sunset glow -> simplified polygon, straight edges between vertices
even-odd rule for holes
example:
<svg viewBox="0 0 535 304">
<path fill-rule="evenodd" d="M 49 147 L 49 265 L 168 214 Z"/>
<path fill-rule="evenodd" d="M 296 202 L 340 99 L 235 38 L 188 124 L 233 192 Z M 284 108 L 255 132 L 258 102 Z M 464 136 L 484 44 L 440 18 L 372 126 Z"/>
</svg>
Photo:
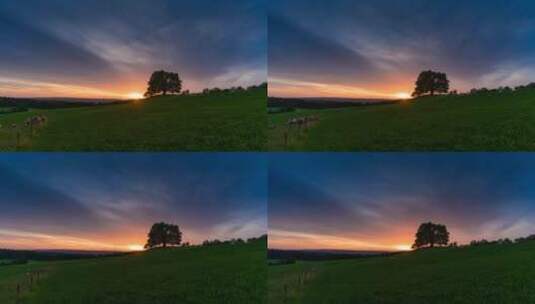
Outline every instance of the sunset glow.
<svg viewBox="0 0 535 304">
<path fill-rule="evenodd" d="M 507 154 L 459 154 L 455 153 L 435 154 L 401 153 L 379 154 L 375 153 L 350 153 L 294 154 L 270 155 L 269 182 L 269 247 L 279 249 L 327 249 L 373 251 L 409 251 L 414 241 L 416 231 L 420 224 L 430 221 L 446 225 L 450 235 L 450 242 L 466 244 L 473 240 L 508 238 L 512 239 L 530 235 L 535 224 L 535 193 L 531 185 L 535 179 L 535 156 L 527 154 L 517 155 Z"/>
<path fill-rule="evenodd" d="M 127 100 L 128 99 L 132 99 L 137 100 L 145 98 L 143 97 L 145 96 L 141 93 L 137 92 L 132 92 L 126 95 Z"/>
<path fill-rule="evenodd" d="M 142 251 L 144 250 L 144 246 L 142 245 L 130 244 L 132 245 L 128 245 L 128 250 L 131 251 Z"/>
<path fill-rule="evenodd" d="M 266 233 L 265 169 L 261 155 L 241 154 L 177 154 L 163 155 L 156 153 L 129 154 L 113 153 L 65 154 L 61 153 L 45 154 L 15 154 L 0 155 L 0 177 L 2 181 L 0 203 L 0 248 L 19 249 L 57 249 L 113 251 L 140 251 L 147 240 L 147 233 L 153 223 L 163 221 L 178 224 L 183 234 L 182 241 L 197 245 L 208 239 L 223 239 L 256 237 Z"/>
<path fill-rule="evenodd" d="M 298 81 L 286 79 L 270 78 L 268 90 L 269 90 L 269 96 L 292 97 L 320 97 L 343 98 L 359 98 L 382 99 L 407 99 L 411 97 L 409 93 L 403 92 L 393 93 L 387 88 L 376 86 L 368 88 L 364 88 L 356 86 L 331 84 L 305 81 Z M 395 87 L 397 88 L 406 89 L 409 87 L 401 83 Z"/>
<path fill-rule="evenodd" d="M 141 99 L 139 92 L 144 92 L 152 71 L 163 69 L 179 73 L 183 81 L 183 89 L 195 92 L 210 87 L 248 86 L 265 82 L 266 66 L 266 43 L 265 5 L 263 1 L 256 0 L 227 3 L 204 0 L 186 2 L 162 0 L 148 1 L 129 1 L 127 6 L 123 1 L 95 1 L 82 0 L 74 2 L 54 2 L 41 5 L 23 1 L 0 2 L 0 20 L 7 21 L 2 24 L 3 39 L 11 43 L 0 44 L 0 96 L 19 97 L 58 97 L 128 99 Z M 205 10 L 207 5 L 211 7 L 210 11 Z"/>
<path fill-rule="evenodd" d="M 345 236 L 340 236 L 299 232 L 286 231 L 274 229 L 270 229 L 268 242 L 270 248 L 285 249 L 301 249 L 312 250 L 316 249 L 347 250 L 384 251 L 404 251 L 411 250 L 411 245 L 395 245 L 396 239 L 391 240 L 387 237 L 381 240 L 359 239 L 359 237 Z M 406 240 L 410 242 L 410 237 L 406 236 Z"/>
<path fill-rule="evenodd" d="M 273 0 L 268 3 L 268 51 L 270 95 L 276 97 L 299 97 L 386 98 L 409 99 L 419 72 L 430 69 L 445 72 L 451 82 L 450 89 L 462 92 L 475 88 L 525 85 L 533 81 L 535 74 L 535 62 L 531 59 L 535 33 L 529 29 L 535 5 L 528 1 L 519 4 L 509 2 L 476 0 L 460 4 L 446 1 L 430 5 L 428 1 L 414 0 L 407 3 L 393 3 L 389 1 L 336 1 L 284 0 Z M 400 23 L 400 16 L 418 16 L 404 19 Z M 321 87 L 306 85 L 302 83 L 321 84 Z"/>
<path fill-rule="evenodd" d="M 396 250 L 403 251 L 411 251 L 412 249 L 411 245 L 396 245 L 395 248 Z"/>
<path fill-rule="evenodd" d="M 406 100 L 404 99 L 409 99 L 411 98 L 411 94 L 404 92 L 400 92 L 395 94 L 396 98 L 402 99 Z"/>
</svg>

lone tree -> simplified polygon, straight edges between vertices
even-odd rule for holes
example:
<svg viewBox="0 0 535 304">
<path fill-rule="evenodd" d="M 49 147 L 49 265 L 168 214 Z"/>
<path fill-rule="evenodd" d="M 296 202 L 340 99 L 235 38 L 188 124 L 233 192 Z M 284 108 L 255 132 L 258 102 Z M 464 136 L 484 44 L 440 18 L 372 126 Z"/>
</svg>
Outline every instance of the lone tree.
<svg viewBox="0 0 535 304">
<path fill-rule="evenodd" d="M 427 222 L 420 225 L 416 234 L 416 239 L 412 247 L 416 249 L 425 247 L 429 247 L 433 248 L 437 245 L 440 246 L 444 246 L 448 245 L 449 241 L 449 233 L 445 225 L 437 224 L 431 222 Z"/>
<path fill-rule="evenodd" d="M 148 88 L 145 94 L 144 93 L 145 97 L 150 97 L 161 94 L 165 96 L 169 93 L 170 94 L 177 94 L 181 92 L 182 86 L 182 82 L 178 74 L 178 73 L 167 72 L 162 70 L 153 72 L 150 79 L 148 83 Z"/>
<path fill-rule="evenodd" d="M 182 234 L 178 226 L 178 225 L 169 224 L 162 222 L 153 224 L 149 233 L 147 242 L 144 248 L 150 248 L 161 247 L 165 248 L 170 245 L 171 246 L 176 246 L 180 245 L 182 238 Z"/>
<path fill-rule="evenodd" d="M 448 93 L 449 89 L 449 81 L 446 74 L 429 70 L 420 73 L 416 82 L 416 87 L 412 95 L 413 97 L 417 97 L 422 96 L 428 94 L 433 96 L 437 93 Z"/>
</svg>

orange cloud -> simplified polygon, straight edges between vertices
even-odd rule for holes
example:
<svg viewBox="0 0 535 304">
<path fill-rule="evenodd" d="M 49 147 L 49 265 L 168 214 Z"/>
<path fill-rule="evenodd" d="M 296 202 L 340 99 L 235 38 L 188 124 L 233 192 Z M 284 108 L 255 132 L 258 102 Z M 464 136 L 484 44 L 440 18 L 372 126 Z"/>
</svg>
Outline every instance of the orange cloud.
<svg viewBox="0 0 535 304">
<path fill-rule="evenodd" d="M 374 240 L 369 240 L 362 238 L 329 235 L 298 232 L 279 230 L 270 230 L 268 240 L 269 244 L 269 248 L 284 249 L 329 249 L 352 250 L 375 251 L 397 251 L 410 249 L 413 240 L 408 236 L 404 236 L 394 237 L 390 239 Z"/>
<path fill-rule="evenodd" d="M 393 99 L 406 98 L 410 96 L 411 86 L 406 83 L 383 85 L 377 85 L 373 87 L 366 88 L 355 85 L 356 86 L 303 81 L 299 81 L 295 80 L 278 78 L 269 78 L 269 95 L 279 97 L 324 97 L 347 98 Z"/>
</svg>

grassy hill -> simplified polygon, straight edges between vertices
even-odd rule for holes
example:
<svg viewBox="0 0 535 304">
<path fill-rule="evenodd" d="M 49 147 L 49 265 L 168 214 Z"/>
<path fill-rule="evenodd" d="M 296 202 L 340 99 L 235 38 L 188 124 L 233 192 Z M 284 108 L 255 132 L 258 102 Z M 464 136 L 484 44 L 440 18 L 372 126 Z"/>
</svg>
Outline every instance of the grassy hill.
<svg viewBox="0 0 535 304">
<path fill-rule="evenodd" d="M 265 303 L 266 295 L 266 241 L 257 241 L 249 244 L 155 250 L 126 256 L 55 262 L 36 262 L 25 265 L 5 266 L 0 267 L 0 303 L 10 304 L 19 303 L 62 303 L 136 304 L 207 303 Z M 41 272 L 39 280 L 35 280 L 30 288 L 28 281 L 28 272 Z M 20 302 L 16 300 L 16 284 L 24 286 Z"/>
<path fill-rule="evenodd" d="M 490 245 L 474 247 L 433 249 L 401 254 L 388 257 L 369 258 L 323 262 L 299 262 L 295 264 L 269 267 L 269 303 L 335 303 L 339 304 L 350 303 L 460 303 L 535 303 L 535 241 L 510 245 Z"/>
<path fill-rule="evenodd" d="M 35 109 L 28 112 L 5 114 L 0 115 L 0 151 L 24 150 L 43 151 L 216 151 L 240 151 L 263 150 L 266 139 L 266 89 L 258 88 L 246 91 L 230 93 L 214 93 L 206 95 L 176 96 L 156 97 L 148 100 L 126 104 L 90 106 L 66 109 L 53 109 L 49 110 Z M 48 118 L 47 125 L 39 129 L 33 137 L 28 128 L 23 128 L 22 135 L 17 144 L 16 132 L 11 129 L 13 123 L 21 126 L 26 118 L 41 114 Z"/>
<path fill-rule="evenodd" d="M 320 110 L 299 110 L 295 112 L 276 114 L 270 114 L 269 150 L 330 151 L 535 151 L 535 89 L 521 89 L 513 92 L 450 96 L 425 97 L 416 100 L 387 105 Z M 287 123 L 290 118 L 311 116 L 318 115 L 320 121 L 312 123 L 308 129 L 293 127 L 289 129 Z M 285 131 L 290 135 L 285 141 Z"/>
</svg>

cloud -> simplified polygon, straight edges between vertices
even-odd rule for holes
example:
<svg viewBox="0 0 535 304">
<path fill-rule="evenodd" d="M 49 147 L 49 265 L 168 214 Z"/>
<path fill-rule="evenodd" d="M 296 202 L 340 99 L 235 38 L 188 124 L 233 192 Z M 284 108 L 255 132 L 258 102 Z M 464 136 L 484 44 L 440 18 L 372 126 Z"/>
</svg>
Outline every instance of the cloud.
<svg viewBox="0 0 535 304">
<path fill-rule="evenodd" d="M 268 39 L 269 50 L 268 57 L 270 77 L 281 77 L 298 78 L 303 80 L 312 79 L 327 81 L 334 78 L 338 79 L 348 77 L 359 79 L 361 75 L 367 75 L 373 68 L 370 62 L 356 51 L 349 48 L 327 37 L 320 36 L 301 27 L 286 18 L 273 14 L 268 17 L 269 34 Z"/>
<path fill-rule="evenodd" d="M 75 197 L 42 183 L 31 180 L 13 170 L 9 169 L 5 166 L 0 165 L 0 178 L 2 181 L 2 194 L 0 197 L 0 208 L 2 211 L 0 214 L 0 219 L 4 227 L 12 227 L 20 225 L 31 227 L 40 226 L 51 231 L 60 231 L 67 226 L 77 232 L 82 232 L 99 227 L 101 223 L 91 208 L 88 208 Z M 56 220 L 61 219 L 61 223 Z"/>
<path fill-rule="evenodd" d="M 360 87 L 374 87 L 373 83 L 403 83 L 408 91 L 418 72 L 425 69 L 437 69 L 447 72 L 452 80 L 452 86 L 458 89 L 466 90 L 476 86 L 515 85 L 529 82 L 535 68 L 535 62 L 531 56 L 535 47 L 535 32 L 534 28 L 535 5 L 528 1 L 510 2 L 506 1 L 434 2 L 419 0 L 395 2 L 383 0 L 375 1 L 350 1 L 342 0 L 328 1 L 291 1 L 275 0 L 269 2 L 269 16 L 280 16 L 270 22 L 269 57 L 287 57 L 289 61 L 279 60 L 270 61 L 270 72 L 279 73 L 291 68 L 295 72 L 283 76 L 296 80 L 345 85 L 350 84 Z M 506 73 L 512 69 L 523 69 L 522 76 L 501 81 L 486 81 L 489 75 Z M 318 46 L 304 41 L 302 49 L 293 46 L 302 41 L 304 37 L 315 37 L 315 41 L 322 41 Z M 347 54 L 358 54 L 357 58 Z M 344 50 L 339 52 L 326 50 Z"/>
<path fill-rule="evenodd" d="M 170 0 L 144 1 L 76 1 L 52 0 L 45 4 L 39 1 L 7 2 L 0 3 L 0 24 L 3 28 L 0 38 L 5 41 L 0 48 L 0 62 L 4 68 L 2 76 L 37 82 L 53 82 L 60 85 L 91 86 L 96 89 L 115 89 L 126 84 L 133 86 L 144 86 L 149 74 L 155 69 L 166 69 L 180 72 L 187 89 L 200 89 L 208 84 L 225 85 L 247 85 L 259 82 L 259 77 L 224 77 L 239 70 L 245 74 L 259 74 L 266 71 L 266 50 L 267 30 L 265 22 L 265 0 L 248 1 L 240 0 L 229 3 L 210 0 L 179 2 Z M 215 80 L 225 78 L 221 83 Z"/>
<path fill-rule="evenodd" d="M 126 155 L 119 153 L 32 154 L 5 154 L 0 157 L 0 177 L 2 181 L 0 203 L 0 229 L 23 232 L 39 232 L 49 235 L 63 235 L 113 245 L 122 245 L 120 235 L 127 235 L 129 240 L 143 239 L 149 226 L 160 221 L 176 223 L 184 230 L 186 239 L 197 242 L 210 238 L 216 233 L 221 238 L 240 237 L 244 238 L 266 233 L 265 219 L 267 210 L 265 161 L 263 155 L 243 154 L 193 153 L 165 154 L 156 153 Z"/>
<path fill-rule="evenodd" d="M 534 179 L 535 159 L 528 154 L 420 154 L 416 153 L 374 154 L 282 154 L 270 156 L 269 199 L 269 229 L 314 235 L 327 235 L 382 245 L 389 244 L 393 245 L 411 242 L 417 225 L 428 220 L 446 224 L 452 232 L 452 239 L 461 242 L 482 238 L 517 237 L 533 233 L 528 228 L 529 219 L 535 215 L 535 192 L 530 185 Z"/>
</svg>

